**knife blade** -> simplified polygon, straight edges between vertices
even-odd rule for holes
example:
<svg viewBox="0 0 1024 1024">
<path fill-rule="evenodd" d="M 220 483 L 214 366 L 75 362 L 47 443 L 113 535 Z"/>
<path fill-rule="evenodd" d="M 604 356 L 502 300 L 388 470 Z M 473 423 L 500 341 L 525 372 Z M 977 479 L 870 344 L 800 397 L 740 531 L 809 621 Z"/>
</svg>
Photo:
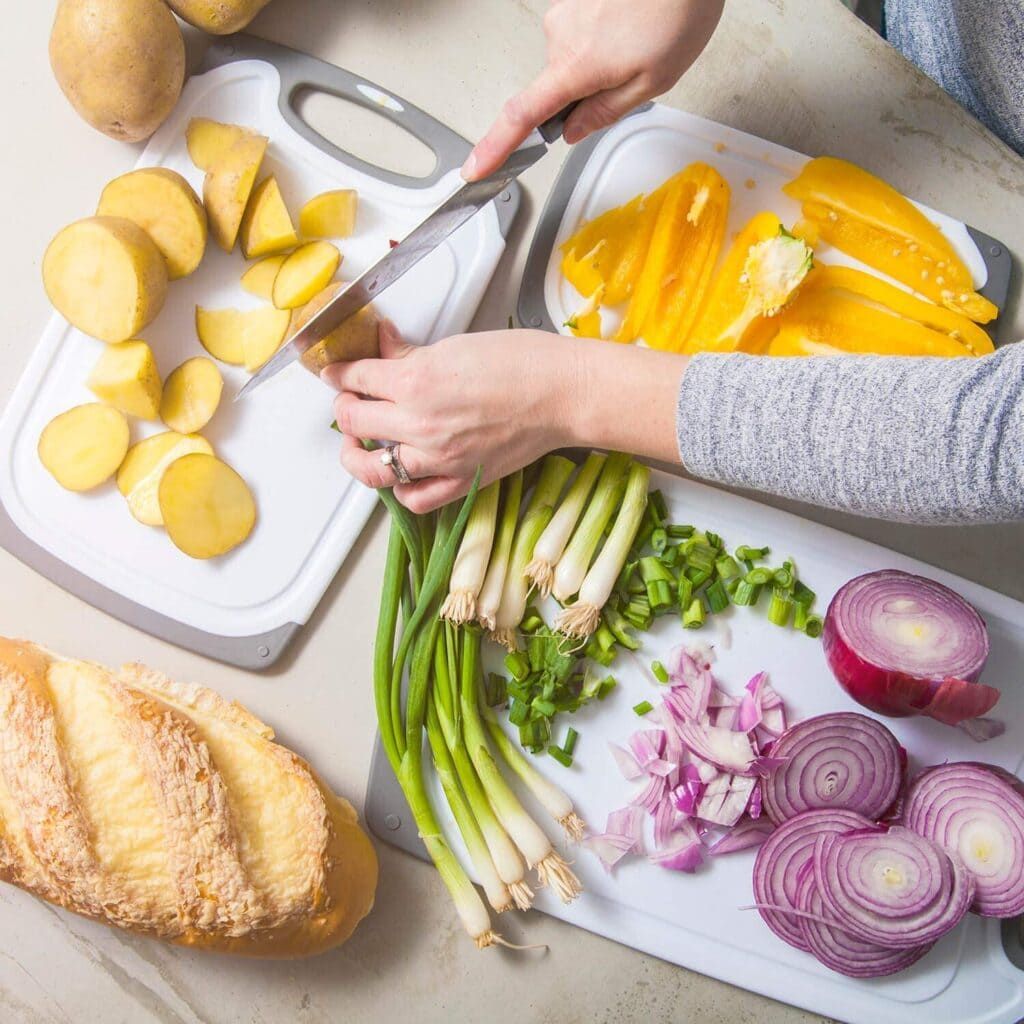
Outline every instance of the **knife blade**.
<svg viewBox="0 0 1024 1024">
<path fill-rule="evenodd" d="M 480 180 L 463 184 L 399 243 L 359 277 L 344 288 L 299 330 L 235 395 L 234 401 L 238 401 L 285 368 L 351 316 L 364 307 L 433 251 L 458 228 L 492 201 L 516 178 L 545 155 L 549 145 L 560 137 L 566 121 L 576 103 L 568 106 L 538 128 L 536 134 L 513 153 L 497 171 Z"/>
</svg>

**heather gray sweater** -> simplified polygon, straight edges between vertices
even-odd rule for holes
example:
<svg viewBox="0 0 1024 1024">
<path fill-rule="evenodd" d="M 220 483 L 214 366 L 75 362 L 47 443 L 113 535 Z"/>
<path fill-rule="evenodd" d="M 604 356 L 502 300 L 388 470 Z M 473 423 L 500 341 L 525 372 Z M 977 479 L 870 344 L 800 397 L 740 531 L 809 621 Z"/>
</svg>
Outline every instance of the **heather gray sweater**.
<svg viewBox="0 0 1024 1024">
<path fill-rule="evenodd" d="M 985 522 L 1024 519 L 1024 345 L 1024 341 L 977 360 L 854 356 L 788 359 L 706 354 L 695 357 L 683 377 L 678 404 L 678 443 L 684 466 L 697 476 L 870 516 L 924 523 Z M 886 0 L 886 17 L 889 40 L 1016 150 L 1024 154 L 1024 0 Z"/>
</svg>

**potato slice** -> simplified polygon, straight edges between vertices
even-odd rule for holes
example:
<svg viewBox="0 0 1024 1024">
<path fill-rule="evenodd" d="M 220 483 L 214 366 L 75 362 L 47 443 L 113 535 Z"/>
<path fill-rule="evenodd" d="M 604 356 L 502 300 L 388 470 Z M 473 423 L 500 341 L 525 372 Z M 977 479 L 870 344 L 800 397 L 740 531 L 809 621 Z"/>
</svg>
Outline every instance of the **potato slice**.
<svg viewBox="0 0 1024 1024">
<path fill-rule="evenodd" d="M 208 171 L 241 138 L 254 134 L 250 129 L 240 126 L 224 123 L 201 117 L 191 118 L 186 129 L 186 142 L 190 158 L 195 166 L 204 171 Z"/>
<path fill-rule="evenodd" d="M 141 523 L 153 526 L 163 526 L 163 519 L 158 498 L 158 490 L 161 478 L 169 466 L 178 459 L 193 453 L 213 455 L 212 446 L 198 434 L 183 435 L 174 431 L 169 431 L 146 438 L 129 449 L 117 475 L 117 486 L 126 499 L 131 514 Z"/>
<path fill-rule="evenodd" d="M 223 379 L 215 363 L 204 357 L 194 357 L 187 360 L 170 373 L 165 383 L 160 408 L 160 416 L 168 427 L 181 434 L 190 434 L 203 428 L 210 420 L 218 407 L 223 387 Z"/>
<path fill-rule="evenodd" d="M 273 303 L 280 309 L 291 309 L 304 305 L 325 288 L 340 265 L 341 255 L 336 247 L 325 241 L 314 241 L 302 245 L 289 255 L 281 267 L 275 279 L 273 289 Z"/>
<path fill-rule="evenodd" d="M 152 351 L 147 343 L 141 340 L 133 340 L 107 346 L 92 370 L 86 384 L 102 401 L 127 414 L 149 420 L 156 419 L 160 408 L 162 388 L 160 378 Z"/>
<path fill-rule="evenodd" d="M 135 336 L 157 316 L 166 299 L 168 276 L 164 258 L 150 236 L 134 222 L 125 218 L 104 216 L 82 219 L 62 229 L 49 244 L 43 258 L 43 280 L 47 295 L 58 312 L 74 326 L 89 335 L 110 343 L 122 342 Z"/>
<path fill-rule="evenodd" d="M 244 541 L 255 524 L 256 508 L 252 495 L 244 481 L 235 470 L 212 455 L 196 453 L 179 458 L 166 469 L 160 482 L 158 492 L 160 508 L 170 538 L 179 549 L 193 558 L 206 559 L 225 553 Z"/>
<path fill-rule="evenodd" d="M 243 311 L 235 309 L 208 310 L 201 307 L 196 308 L 196 327 L 200 342 L 214 358 L 235 365 L 245 365 L 251 370 L 259 366 L 277 350 L 287 335 L 291 316 L 289 310 L 280 310 L 270 305 Z M 263 352 L 262 360 L 256 361 Z"/>
<path fill-rule="evenodd" d="M 300 211 L 300 231 L 305 238 L 316 238 L 346 237 L 354 233 L 358 196 L 357 190 L 340 189 L 322 193 L 309 200 Z"/>
<path fill-rule="evenodd" d="M 301 358 L 301 363 L 312 372 L 318 374 L 326 366 L 335 362 L 377 357 L 379 353 L 379 343 L 378 332 L 380 319 L 372 306 L 366 306 L 350 317 L 320 341 L 305 351 Z M 289 335 L 296 333 L 344 286 L 344 282 L 333 282 L 294 314 Z"/>
<path fill-rule="evenodd" d="M 127 419 L 120 410 L 100 403 L 87 403 L 73 408 L 59 415 L 49 422 L 41 433 L 37 449 L 40 460 L 61 486 L 72 491 L 87 491 L 101 484 L 112 476 L 125 458 L 130 437 Z"/>
<path fill-rule="evenodd" d="M 207 220 L 205 211 L 197 195 L 187 181 L 178 172 L 158 167 L 139 169 L 114 179 L 103 189 L 97 209 L 97 215 L 123 217 L 134 222 L 149 234 L 166 261 L 169 279 L 174 280 L 191 274 L 202 260 L 207 240 Z"/>
<path fill-rule="evenodd" d="M 282 254 L 267 257 L 254 264 L 242 275 L 241 282 L 242 288 L 251 294 L 272 302 L 273 284 L 278 272 L 287 257 Z"/>
<path fill-rule="evenodd" d="M 298 238 L 275 177 L 271 175 L 257 184 L 248 202 L 241 224 L 239 238 L 243 254 L 248 259 L 260 257 L 290 249 L 298 244 Z"/>
<path fill-rule="evenodd" d="M 215 161 L 207 173 L 204 183 L 204 201 L 211 231 L 219 246 L 227 252 L 233 250 L 247 203 L 266 150 L 268 139 L 262 135 L 245 134 Z"/>
</svg>

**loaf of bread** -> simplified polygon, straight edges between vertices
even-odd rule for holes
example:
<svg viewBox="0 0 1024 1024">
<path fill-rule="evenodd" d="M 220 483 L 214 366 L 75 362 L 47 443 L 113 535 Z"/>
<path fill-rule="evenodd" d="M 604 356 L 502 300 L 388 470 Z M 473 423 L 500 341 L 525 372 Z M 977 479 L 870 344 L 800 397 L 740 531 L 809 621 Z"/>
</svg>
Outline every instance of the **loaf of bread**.
<svg viewBox="0 0 1024 1024">
<path fill-rule="evenodd" d="M 0 639 L 0 877 L 68 910 L 141 934 L 189 946 L 257 956 L 294 957 L 320 952 L 345 941 L 372 907 L 377 877 L 376 855 L 351 806 L 331 793 L 303 759 L 273 742 L 273 731 L 243 708 L 202 687 L 176 683 L 140 665 L 127 665 L 116 675 L 98 665 L 62 658 L 26 641 Z"/>
</svg>

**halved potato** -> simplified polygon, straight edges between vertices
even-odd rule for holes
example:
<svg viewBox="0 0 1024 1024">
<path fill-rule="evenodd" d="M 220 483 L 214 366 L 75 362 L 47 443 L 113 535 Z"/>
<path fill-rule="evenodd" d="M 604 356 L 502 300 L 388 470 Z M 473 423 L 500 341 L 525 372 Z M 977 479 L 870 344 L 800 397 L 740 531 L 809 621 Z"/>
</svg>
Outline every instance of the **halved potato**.
<svg viewBox="0 0 1024 1024">
<path fill-rule="evenodd" d="M 244 290 L 268 301 L 272 301 L 273 284 L 278 272 L 287 257 L 283 254 L 266 257 L 254 264 L 242 275 L 241 284 Z"/>
<path fill-rule="evenodd" d="M 97 215 L 123 217 L 134 222 L 148 233 L 165 259 L 170 281 L 193 273 L 202 259 L 207 241 L 207 220 L 205 211 L 197 195 L 187 181 L 176 172 L 163 167 L 137 169 L 115 179 L 103 189 L 97 209 Z"/>
<path fill-rule="evenodd" d="M 354 232 L 358 197 L 357 191 L 350 189 L 340 189 L 319 194 L 308 201 L 300 211 L 300 231 L 306 238 L 320 238 L 347 237 Z"/>
<path fill-rule="evenodd" d="M 248 202 L 240 227 L 239 238 L 243 254 L 248 259 L 281 252 L 298 244 L 298 238 L 275 177 L 271 174 L 256 186 Z"/>
<path fill-rule="evenodd" d="M 186 130 L 186 142 L 190 158 L 195 166 L 204 171 L 208 171 L 235 143 L 245 136 L 255 134 L 249 129 L 241 126 L 219 122 L 208 118 L 196 117 L 190 120 Z"/>
<path fill-rule="evenodd" d="M 86 384 L 98 398 L 122 412 L 144 419 L 156 419 L 160 408 L 162 387 L 154 356 L 148 344 L 140 339 L 108 345 L 90 373 Z"/>
<path fill-rule="evenodd" d="M 325 241 L 314 241 L 302 245 L 287 257 L 275 279 L 273 289 L 273 303 L 280 309 L 292 309 L 306 304 L 329 283 L 341 262 L 341 254 L 335 246 Z"/>
<path fill-rule="evenodd" d="M 127 419 L 120 410 L 100 403 L 89 403 L 72 408 L 52 419 L 41 433 L 37 449 L 40 460 L 61 486 L 72 491 L 87 491 L 101 484 L 112 476 L 125 458 L 130 437 Z"/>
<path fill-rule="evenodd" d="M 231 252 L 235 244 L 245 209 L 268 144 L 267 137 L 254 134 L 244 134 L 215 161 L 207 173 L 204 183 L 204 201 L 211 231 L 219 246 L 227 252 Z"/>
<path fill-rule="evenodd" d="M 158 490 L 161 478 L 169 466 L 178 459 L 193 453 L 213 454 L 213 449 L 205 439 L 197 434 L 182 435 L 172 430 L 147 438 L 137 443 L 128 450 L 117 476 L 117 486 L 126 499 L 130 511 L 134 518 L 147 525 L 157 526 L 164 525 L 158 498 Z"/>
<path fill-rule="evenodd" d="M 380 319 L 372 306 L 365 306 L 320 341 L 305 351 L 301 358 L 301 363 L 312 372 L 318 374 L 323 368 L 331 363 L 377 357 L 379 353 L 379 327 Z M 344 282 L 333 282 L 294 314 L 289 334 L 296 333 L 328 302 L 344 287 Z"/>
<path fill-rule="evenodd" d="M 110 343 L 122 342 L 134 336 L 157 316 L 165 301 L 168 283 L 166 263 L 158 248 L 146 231 L 127 218 L 98 216 L 78 221 L 62 229 L 49 244 L 43 258 L 43 279 L 46 292 L 52 304 L 72 325 L 89 335 Z"/>
<path fill-rule="evenodd" d="M 187 360 L 170 373 L 165 383 L 159 412 L 164 422 L 172 430 L 182 434 L 190 434 L 203 428 L 214 415 L 221 397 L 223 386 L 223 378 L 215 363 L 204 357 L 194 357 Z"/>
<path fill-rule="evenodd" d="M 258 365 L 276 351 L 287 335 L 291 316 L 289 310 L 280 310 L 270 305 L 243 311 L 235 309 L 208 310 L 201 307 L 196 308 L 196 326 L 199 340 L 210 354 L 221 361 L 253 369 L 252 364 L 260 353 L 268 353 Z"/>
<path fill-rule="evenodd" d="M 195 453 L 177 459 L 164 472 L 158 488 L 159 503 L 165 526 L 172 541 L 180 550 L 194 558 L 205 559 L 225 553 L 244 541 L 255 524 L 256 508 L 251 492 L 239 474 L 229 466 L 210 454 Z"/>
</svg>

